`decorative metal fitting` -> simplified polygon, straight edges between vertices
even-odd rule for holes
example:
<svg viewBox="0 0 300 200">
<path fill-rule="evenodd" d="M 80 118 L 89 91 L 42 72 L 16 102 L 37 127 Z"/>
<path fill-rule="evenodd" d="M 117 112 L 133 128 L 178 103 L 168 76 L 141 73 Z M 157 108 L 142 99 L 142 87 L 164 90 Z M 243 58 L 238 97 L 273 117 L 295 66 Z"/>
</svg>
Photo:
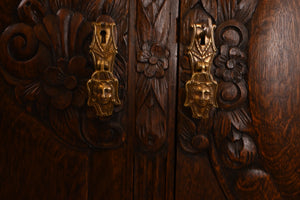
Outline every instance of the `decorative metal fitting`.
<svg viewBox="0 0 300 200">
<path fill-rule="evenodd" d="M 118 79 L 114 76 L 113 71 L 115 61 L 115 57 L 117 53 L 116 36 L 116 26 L 114 22 L 103 22 L 93 23 L 94 32 L 92 42 L 90 46 L 90 52 L 93 58 L 95 68 L 95 72 L 92 74 L 91 79 L 87 82 L 88 96 L 88 106 L 94 106 L 97 116 L 102 117 L 106 117 L 112 115 L 113 111 L 115 105 L 120 105 L 121 103 L 118 94 L 118 90 L 119 84 Z"/>
<path fill-rule="evenodd" d="M 214 57 L 216 53 L 216 48 L 214 38 L 214 30 L 216 26 L 212 24 L 211 19 L 208 19 L 208 24 L 192 24 L 193 34 L 191 42 L 187 50 L 190 59 L 192 71 L 192 75 L 191 80 L 188 81 L 185 86 L 186 90 L 186 98 L 184 106 L 190 107 L 193 113 L 193 118 L 209 118 L 209 114 L 212 109 L 217 107 L 216 94 L 218 86 L 211 73 L 211 67 Z"/>
</svg>

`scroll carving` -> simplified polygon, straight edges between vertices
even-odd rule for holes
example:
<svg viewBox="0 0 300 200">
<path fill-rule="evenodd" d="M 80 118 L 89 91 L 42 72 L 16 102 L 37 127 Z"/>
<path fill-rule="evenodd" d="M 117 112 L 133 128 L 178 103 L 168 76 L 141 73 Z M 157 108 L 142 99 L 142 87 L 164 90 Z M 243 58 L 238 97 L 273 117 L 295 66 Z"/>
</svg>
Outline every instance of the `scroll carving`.
<svg viewBox="0 0 300 200">
<path fill-rule="evenodd" d="M 217 26 L 215 33 L 216 44 L 218 52 L 214 60 L 211 72 L 218 83 L 217 98 L 218 107 L 208 119 L 190 119 L 191 113 L 182 107 L 179 116 L 179 124 L 178 128 L 181 147 L 186 151 L 194 154 L 209 150 L 212 164 L 215 168 L 216 175 L 224 192 L 229 199 L 241 198 L 250 199 L 256 196 L 258 191 L 265 192 L 269 194 L 268 198 L 280 199 L 280 195 L 271 179 L 269 174 L 261 168 L 257 167 L 259 160 L 257 156 L 257 148 L 255 143 L 256 133 L 252 126 L 252 119 L 249 111 L 248 92 L 248 84 L 247 47 L 249 35 L 247 27 L 247 23 L 251 18 L 255 10 L 257 4 L 257 0 L 230 1 L 216 0 L 210 1 L 202 0 L 201 2 L 195 1 L 185 1 L 182 5 L 183 13 L 181 38 L 182 50 L 188 46 L 191 33 L 189 27 L 191 24 L 200 23 L 207 20 L 213 20 Z M 186 55 L 181 50 L 180 75 L 180 90 L 183 90 L 183 85 L 189 80 L 192 75 L 192 71 Z M 234 173 L 236 177 L 237 182 L 230 182 Z M 246 174 L 252 174 L 250 179 Z M 252 188 L 255 184 L 255 190 Z"/>
<path fill-rule="evenodd" d="M 121 124 L 121 120 L 124 110 L 125 93 L 127 85 L 126 65 L 125 58 L 127 57 L 125 36 L 127 32 L 127 13 L 128 1 L 121 1 L 115 4 L 110 1 L 104 1 L 101 5 L 96 1 L 82 1 L 81 11 L 73 11 L 77 8 L 72 6 L 72 2 L 59 0 L 53 1 L 23 0 L 19 5 L 18 10 L 20 23 L 9 26 L 3 33 L 1 37 L 1 61 L 3 65 L 1 71 L 6 81 L 15 87 L 15 95 L 20 104 L 25 106 L 26 111 L 42 119 L 45 125 L 50 126 L 61 140 L 73 146 L 81 148 L 110 148 L 119 146 L 124 142 L 125 136 Z M 88 47 L 91 42 L 92 28 L 92 21 L 97 21 L 97 16 L 110 15 L 116 23 L 119 35 L 117 42 L 120 49 L 113 64 L 115 67 L 114 74 L 120 81 L 120 88 L 119 95 L 123 104 L 114 110 L 117 114 L 112 121 L 98 122 L 95 110 L 86 106 L 88 94 L 86 85 L 94 70 Z"/>
</svg>

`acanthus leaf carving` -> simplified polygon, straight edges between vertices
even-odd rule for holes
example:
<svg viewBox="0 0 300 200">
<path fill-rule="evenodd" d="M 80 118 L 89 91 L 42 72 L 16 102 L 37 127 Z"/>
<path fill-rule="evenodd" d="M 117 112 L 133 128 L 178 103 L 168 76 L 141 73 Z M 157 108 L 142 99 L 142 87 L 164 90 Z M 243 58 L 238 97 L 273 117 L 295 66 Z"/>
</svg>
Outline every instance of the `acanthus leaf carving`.
<svg viewBox="0 0 300 200">
<path fill-rule="evenodd" d="M 76 2 L 72 1 L 47 1 L 43 2 L 35 0 L 24 0 L 19 4 L 18 11 L 20 19 L 23 23 L 15 24 L 8 27 L 3 33 L 1 37 L 1 60 L 3 64 L 2 72 L 5 78 L 10 84 L 15 86 L 15 94 L 20 103 L 26 106 L 27 111 L 42 118 L 45 125 L 50 126 L 61 140 L 78 148 L 113 148 L 118 146 L 124 142 L 124 130 L 116 125 L 105 126 L 108 131 L 114 132 L 109 141 L 99 141 L 92 143 L 87 140 L 95 129 L 103 130 L 103 125 L 93 121 L 93 125 L 89 124 L 88 128 L 81 129 L 86 114 L 88 109 L 86 105 L 87 97 L 86 83 L 93 71 L 91 63 L 91 59 L 88 52 L 88 48 L 92 31 L 91 21 L 96 21 L 91 16 L 97 16 L 104 12 L 113 17 L 115 21 L 122 25 L 117 26 L 119 33 L 120 52 L 117 56 L 115 63 L 116 67 L 114 72 L 120 81 L 120 93 L 122 98 L 125 102 L 125 92 L 127 88 L 126 73 L 126 63 L 124 57 L 127 56 L 126 44 L 127 24 L 127 17 L 128 1 L 106 1 L 105 6 L 96 0 L 92 1 L 82 1 L 82 5 L 81 10 L 76 11 L 72 9 Z M 116 122 L 121 123 L 121 114 L 124 109 L 122 105 L 114 111 L 120 114 L 116 118 Z M 121 139 L 114 139 L 118 137 Z"/>
<path fill-rule="evenodd" d="M 182 148 L 186 151 L 194 154 L 196 153 L 200 153 L 208 149 L 209 145 L 209 141 L 207 136 L 207 132 L 201 130 L 197 130 L 197 128 L 193 121 L 187 117 L 184 113 L 180 113 L 179 118 L 181 122 L 179 125 L 178 130 L 180 139 L 179 141 Z M 198 125 L 202 123 L 200 121 L 200 123 Z M 202 125 L 198 126 L 199 127 Z"/>
<path fill-rule="evenodd" d="M 215 21 L 217 20 L 218 10 L 217 11 L 218 5 L 217 0 L 201 0 L 203 7 L 206 11 L 207 12 L 208 12 Z"/>
<path fill-rule="evenodd" d="M 166 49 L 165 47 L 166 45 L 169 33 L 170 21 L 168 5 L 169 4 L 167 1 L 163 1 L 154 23 L 154 33 L 153 38 L 157 38 L 156 39 L 155 41 Z M 168 58 L 169 55 L 164 55 Z M 168 52 L 167 52 L 168 54 L 170 53 Z"/>
<path fill-rule="evenodd" d="M 199 1 L 200 0 L 182 0 L 181 9 L 182 7 L 182 13 L 187 13 L 189 9 L 191 9 L 197 5 Z"/>
<path fill-rule="evenodd" d="M 219 25 L 221 23 L 232 19 L 236 19 L 245 24 L 251 19 L 256 7 L 258 0 L 239 0 L 241 1 L 235 0 L 218 0 L 218 17 L 216 21 L 217 21 Z"/>
</svg>

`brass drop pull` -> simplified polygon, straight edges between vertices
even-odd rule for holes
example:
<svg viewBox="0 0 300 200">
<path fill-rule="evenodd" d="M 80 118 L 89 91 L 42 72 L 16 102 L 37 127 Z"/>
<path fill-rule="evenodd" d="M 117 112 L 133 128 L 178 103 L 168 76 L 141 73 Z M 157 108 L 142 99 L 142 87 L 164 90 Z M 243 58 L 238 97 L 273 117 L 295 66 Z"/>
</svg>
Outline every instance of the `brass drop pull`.
<svg viewBox="0 0 300 200">
<path fill-rule="evenodd" d="M 211 73 L 211 67 L 214 57 L 216 53 L 216 48 L 214 40 L 214 30 L 216 26 L 211 24 L 213 23 L 210 18 L 207 23 L 199 24 L 192 24 L 193 32 L 192 39 L 190 44 L 187 49 L 187 53 L 189 56 L 192 71 L 192 75 L 191 80 L 188 81 L 185 86 L 186 90 L 186 98 L 184 106 L 191 108 L 193 114 L 193 118 L 209 118 L 209 114 L 212 109 L 217 107 L 216 95 L 217 89 L 217 83 L 214 79 Z"/>
<path fill-rule="evenodd" d="M 116 24 L 108 20 L 104 21 L 93 23 L 93 28 L 94 30 L 92 42 L 90 46 L 90 52 L 93 58 L 95 68 L 95 72 L 92 74 L 91 79 L 87 82 L 88 96 L 88 106 L 94 106 L 97 116 L 102 117 L 106 117 L 112 115 L 113 111 L 115 105 L 121 105 L 120 100 L 118 94 L 118 90 L 119 84 L 118 79 L 114 76 L 113 71 L 115 61 L 115 57 L 117 53 L 116 36 Z M 104 19 L 109 19 L 105 15 Z"/>
</svg>

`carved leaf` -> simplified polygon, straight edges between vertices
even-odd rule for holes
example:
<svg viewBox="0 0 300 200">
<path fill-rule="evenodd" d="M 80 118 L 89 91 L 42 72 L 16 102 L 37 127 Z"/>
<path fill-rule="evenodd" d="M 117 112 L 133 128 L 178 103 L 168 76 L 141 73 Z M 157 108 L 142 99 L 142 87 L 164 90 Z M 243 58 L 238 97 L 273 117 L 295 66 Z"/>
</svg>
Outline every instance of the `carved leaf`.
<svg viewBox="0 0 300 200">
<path fill-rule="evenodd" d="M 60 58 L 62 55 L 61 42 L 60 37 L 59 22 L 59 18 L 55 15 L 47 15 L 43 20 L 43 22 L 45 26 L 46 30 L 49 35 L 50 39 L 52 43 L 52 47 L 54 50 L 56 57 Z"/>
<path fill-rule="evenodd" d="M 182 0 L 181 6 L 182 12 L 183 13 L 189 12 L 188 11 L 188 10 L 194 7 L 199 1 L 197 0 Z"/>
<path fill-rule="evenodd" d="M 149 94 L 151 87 L 151 80 L 147 79 L 145 76 L 141 75 L 142 76 L 139 76 L 137 83 L 137 90 L 136 94 L 139 98 L 137 100 L 137 107 L 139 110 L 144 103 L 148 94 Z"/>
<path fill-rule="evenodd" d="M 79 4 L 80 6 L 80 11 L 85 10 L 86 10 L 87 6 L 87 4 L 90 2 L 87 0 L 52 0 L 48 1 L 44 1 L 44 2 L 49 2 L 49 5 L 53 13 L 57 12 L 57 11 L 62 8 L 66 8 L 72 10 L 76 8 L 76 10 Z M 95 0 L 91 0 L 91 2 L 95 2 Z M 46 3 L 45 4 L 44 6 L 46 6 Z"/>
<path fill-rule="evenodd" d="M 28 83 L 26 83 L 23 81 L 16 86 L 15 90 L 15 94 L 17 99 L 23 99 L 26 101 L 35 101 L 38 96 L 41 90 L 41 83 L 38 81 L 31 81 Z M 28 82 L 27 80 L 26 82 Z"/>
<path fill-rule="evenodd" d="M 214 130 L 214 137 L 216 142 L 216 146 L 219 147 L 221 147 L 222 143 L 225 139 L 226 137 L 230 135 L 231 131 L 231 122 L 229 118 L 225 112 L 219 111 L 221 112 L 216 113 L 215 117 Z"/>
<path fill-rule="evenodd" d="M 250 20 L 256 8 L 258 1 L 259 0 L 240 0 L 239 4 L 238 4 L 235 16 L 236 20 L 237 19 L 243 23 L 245 24 L 246 23 Z"/>
<path fill-rule="evenodd" d="M 235 14 L 235 9 L 237 5 L 237 0 L 218 0 L 218 21 L 221 22 L 227 21 L 234 18 Z"/>
<path fill-rule="evenodd" d="M 151 151 L 155 151 L 161 148 L 162 146 L 165 142 L 167 137 L 166 132 L 166 117 L 163 110 L 161 108 L 152 92 L 150 92 L 147 97 L 146 101 L 145 102 L 142 106 L 138 114 L 137 113 L 136 124 L 136 132 L 140 142 L 142 143 L 142 147 L 147 150 Z"/>
<path fill-rule="evenodd" d="M 80 134 L 79 115 L 77 110 L 71 107 L 66 110 L 63 110 L 49 109 L 49 120 L 51 125 L 55 131 L 58 136 L 66 142 L 71 145 L 82 147 L 86 147 L 86 143 L 85 145 L 79 138 L 81 138 Z"/>
<path fill-rule="evenodd" d="M 165 46 L 167 42 L 170 19 L 168 8 L 169 8 L 169 1 L 161 0 L 154 1 L 144 0 L 139 0 L 137 3 L 137 35 L 139 47 L 137 58 L 137 72 L 140 73 L 138 77 L 136 93 L 137 98 L 137 107 L 136 130 L 137 135 L 143 147 L 147 150 L 154 151 L 159 149 L 164 144 L 167 137 L 166 132 L 166 114 L 168 95 L 168 83 L 164 76 L 165 72 L 168 68 L 168 63 L 169 51 Z"/>
<path fill-rule="evenodd" d="M 78 13 L 74 13 L 74 15 L 73 15 L 70 23 L 69 44 L 70 42 L 69 49 L 70 57 L 74 56 L 75 55 L 75 51 L 76 41 L 78 41 L 78 37 L 77 39 L 79 27 L 81 26 L 84 20 L 84 18 L 82 14 Z"/>
<path fill-rule="evenodd" d="M 110 16 L 115 20 L 116 24 L 122 24 L 122 21 L 127 19 L 126 18 L 128 13 L 128 1 L 120 0 L 107 0 L 103 5 L 103 9 L 101 13 L 102 14 L 106 14 Z M 99 12 L 98 16 L 100 14 Z"/>
<path fill-rule="evenodd" d="M 167 1 L 163 0 L 150 1 L 148 0 L 141 0 L 142 4 L 144 8 L 144 10 L 147 16 L 150 20 L 151 24 L 154 24 L 156 19 L 158 18 L 157 16 L 161 11 L 162 6 L 163 8 L 163 4 Z"/>
<path fill-rule="evenodd" d="M 182 113 L 179 113 L 179 127 L 178 125 L 179 140 L 181 147 L 186 151 L 192 153 L 198 153 L 199 151 L 199 150 L 194 148 L 192 143 L 193 141 L 193 139 L 196 135 L 196 127 L 192 120 L 191 120 Z"/>
<path fill-rule="evenodd" d="M 217 16 L 218 12 L 217 7 L 218 7 L 217 2 L 217 0 L 201 0 L 203 7 L 214 19 L 215 20 L 217 20 Z"/>
<path fill-rule="evenodd" d="M 241 1 L 235 0 L 218 0 L 218 21 L 219 23 L 230 20 L 231 19 L 235 19 L 243 23 L 245 23 L 252 17 L 253 13 L 255 10 L 258 0 L 239 0 Z"/>
<path fill-rule="evenodd" d="M 266 200 L 270 199 L 277 200 L 281 200 L 282 198 L 276 187 L 272 181 L 272 180 L 271 176 L 264 171 L 259 169 L 250 169 L 252 170 L 243 171 L 236 182 L 236 191 L 238 192 L 239 198 L 248 200 L 255 199 L 259 197 Z"/>
<path fill-rule="evenodd" d="M 21 20 L 32 25 L 40 23 L 42 19 L 45 15 L 47 10 L 44 6 L 41 1 L 37 0 L 22 0 L 18 7 L 18 14 Z"/>
<path fill-rule="evenodd" d="M 124 58 L 119 54 L 117 54 L 115 59 L 114 74 L 119 81 L 119 97 L 121 100 L 121 105 L 117 107 L 115 107 L 115 112 L 118 112 L 122 110 L 123 109 L 123 105 L 125 102 L 127 97 L 126 95 L 127 87 L 127 83 L 126 76 L 127 78 L 126 62 Z"/>
<path fill-rule="evenodd" d="M 245 109 L 247 108 L 242 107 L 235 110 L 231 111 L 228 112 L 228 116 L 232 124 L 236 129 L 241 131 L 248 132 L 251 130 L 251 125 L 252 121 L 249 112 Z"/>
<path fill-rule="evenodd" d="M 6 69 L 0 69 L 9 83 L 15 86 L 16 96 L 20 103 L 25 104 L 27 110 L 37 115 L 53 128 L 60 139 L 73 146 L 78 147 L 87 147 L 86 142 L 82 137 L 80 122 L 83 119 L 78 110 L 85 112 L 85 106 L 87 95 L 86 83 L 93 71 L 89 54 L 90 35 L 92 34 L 91 22 L 86 19 L 86 15 L 95 16 L 94 20 L 99 16 L 106 13 L 110 14 L 118 24 L 122 24 L 118 28 L 120 36 L 118 38 L 120 49 L 116 59 L 114 72 L 120 81 L 120 91 L 125 100 L 126 80 L 126 65 L 124 57 L 127 55 L 125 37 L 127 30 L 127 23 L 128 1 L 116 0 L 109 0 L 105 1 L 95 0 L 59 0 L 51 1 L 29 0 L 23 0 L 19 6 L 19 16 L 22 21 L 30 24 L 30 26 L 23 23 L 16 24 L 9 27 L 4 31 L 1 37 L 0 48 L 0 58 Z M 111 126 L 103 132 L 108 133 L 112 132 L 111 140 L 97 140 L 99 145 L 110 147 L 116 143 L 120 144 L 124 142 L 124 137 L 123 132 L 118 128 L 120 121 L 117 114 L 116 124 Z M 98 130 L 102 130 L 103 126 L 99 125 L 99 119 L 93 118 L 94 127 Z M 78 9 L 78 5 L 81 5 L 79 12 L 73 11 Z M 94 146 L 91 142 L 89 145 Z"/>
<path fill-rule="evenodd" d="M 57 15 L 59 18 L 60 19 L 59 26 L 60 31 L 58 32 L 62 33 L 60 35 L 61 39 L 60 37 L 62 47 L 61 48 L 62 50 L 62 54 L 64 58 L 69 58 L 69 47 L 68 49 L 69 41 L 69 26 L 71 19 L 72 14 L 73 16 L 73 12 L 69 10 L 65 9 L 60 9 L 57 13 Z"/>
<path fill-rule="evenodd" d="M 87 18 L 92 21 L 96 19 L 99 13 L 99 9 L 100 11 L 103 7 L 103 4 L 106 2 L 102 0 L 91 0 L 89 1 L 85 1 L 86 3 L 86 9 L 85 9 L 87 14 Z"/>
<path fill-rule="evenodd" d="M 145 43 L 151 40 L 153 29 L 151 22 L 144 9 L 141 2 L 139 0 L 138 3 L 138 7 L 137 12 L 138 12 L 137 25 L 138 30 L 137 32 L 138 40 L 141 47 L 144 43 Z"/>
<path fill-rule="evenodd" d="M 79 26 L 79 27 L 77 35 L 77 39 L 76 41 L 75 48 L 76 54 L 81 54 L 85 52 L 89 52 L 88 51 L 90 40 L 89 42 L 88 38 L 92 33 L 93 29 L 92 28 L 91 22 L 86 22 Z M 90 56 L 86 55 L 84 56 L 88 57 Z"/>
<path fill-rule="evenodd" d="M 256 146 L 252 138 L 248 135 L 244 133 L 240 132 L 233 128 L 232 132 L 232 136 L 230 136 L 229 140 L 225 141 L 223 142 L 225 142 L 222 147 L 223 148 L 222 155 L 223 160 L 227 167 L 231 168 L 232 169 L 240 169 L 249 165 L 255 160 L 257 151 Z"/>
<path fill-rule="evenodd" d="M 166 45 L 168 35 L 169 31 L 170 19 L 170 15 L 168 11 L 169 9 L 169 1 L 164 1 L 164 2 L 161 7 L 158 14 L 157 15 L 154 26 L 155 33 L 153 36 L 153 37 L 157 43 L 161 44 L 162 46 Z"/>
<path fill-rule="evenodd" d="M 168 84 L 165 78 L 161 78 L 163 79 L 153 79 L 151 80 L 152 84 L 152 87 L 158 102 L 159 102 L 160 105 L 164 112 L 166 112 L 167 106 L 168 94 L 167 96 L 168 90 Z"/>
</svg>

